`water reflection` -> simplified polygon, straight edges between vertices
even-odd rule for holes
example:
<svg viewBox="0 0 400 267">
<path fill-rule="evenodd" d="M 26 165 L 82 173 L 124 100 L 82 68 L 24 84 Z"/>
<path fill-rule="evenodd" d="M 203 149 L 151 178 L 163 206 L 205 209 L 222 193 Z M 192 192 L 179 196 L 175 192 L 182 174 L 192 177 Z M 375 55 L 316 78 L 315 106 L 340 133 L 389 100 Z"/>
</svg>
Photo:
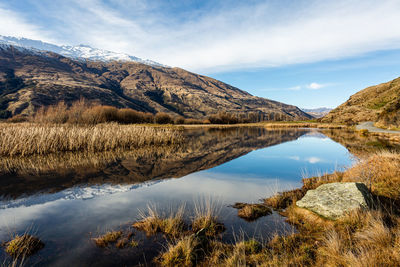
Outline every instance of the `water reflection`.
<svg viewBox="0 0 400 267">
<path fill-rule="evenodd" d="M 32 225 L 46 244 L 45 248 L 37 255 L 30 259 L 30 263 L 55 266 L 94 265 L 98 266 L 129 265 L 140 263 L 150 263 L 152 258 L 163 245 L 163 239 L 157 236 L 148 240 L 138 231 L 139 245 L 137 249 L 119 251 L 97 249 L 89 238 L 105 230 L 126 227 L 139 218 L 138 209 L 144 209 L 149 202 L 155 203 L 161 209 L 187 203 L 186 218 L 190 218 L 192 204 L 205 197 L 210 197 L 219 203 L 221 210 L 220 216 L 227 229 L 223 237 L 226 242 L 232 241 L 241 230 L 249 237 L 264 238 L 276 232 L 293 231 L 291 227 L 284 223 L 284 219 L 275 213 L 250 223 L 236 216 L 236 210 L 228 206 L 236 202 L 255 202 L 276 192 L 299 186 L 303 171 L 312 174 L 329 171 L 351 164 L 351 156 L 346 148 L 316 130 L 302 129 L 279 129 L 239 128 L 226 130 L 201 129 L 186 131 L 186 143 L 178 147 L 167 147 L 162 149 L 94 154 L 67 154 L 25 159 L 0 159 L 1 172 L 0 179 L 0 240 L 6 239 L 11 231 L 22 232 Z M 0 261 L 6 256 L 0 252 Z"/>
</svg>

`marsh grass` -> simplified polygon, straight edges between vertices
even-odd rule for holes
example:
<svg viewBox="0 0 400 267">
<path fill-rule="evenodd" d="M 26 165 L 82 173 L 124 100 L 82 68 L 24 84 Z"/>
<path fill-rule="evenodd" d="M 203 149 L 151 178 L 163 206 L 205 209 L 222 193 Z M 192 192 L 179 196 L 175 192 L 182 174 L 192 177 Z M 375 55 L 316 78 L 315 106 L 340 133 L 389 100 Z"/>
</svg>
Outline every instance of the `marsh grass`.
<svg viewBox="0 0 400 267">
<path fill-rule="evenodd" d="M 91 126 L 69 125 L 70 124 L 60 125 L 43 124 L 43 125 L 28 123 L 14 124 L 0 123 L 0 156 L 27 156 L 36 154 L 41 155 L 60 152 L 77 152 L 81 151 L 92 152 L 111 151 L 119 149 L 126 150 L 130 150 L 148 146 L 161 146 L 182 143 L 183 137 L 179 131 L 168 128 L 142 126 L 111 124 L 102 124 Z"/>
<path fill-rule="evenodd" d="M 197 254 L 197 250 L 200 243 L 194 234 L 191 235 L 182 237 L 182 238 L 174 242 L 169 243 L 165 252 L 161 254 L 158 260 L 161 266 L 172 266 L 170 267 L 179 266 L 193 266 L 196 264 L 198 255 Z"/>
<path fill-rule="evenodd" d="M 5 252 L 11 256 L 15 258 L 24 258 L 31 255 L 35 253 L 44 247 L 44 243 L 38 238 L 28 234 L 26 233 L 22 235 L 16 235 L 9 241 L 4 244 L 5 246 Z"/>
<path fill-rule="evenodd" d="M 194 217 L 192 221 L 192 231 L 196 233 L 204 228 L 206 236 L 213 237 L 225 231 L 225 226 L 219 222 L 218 216 L 221 210 L 221 204 L 217 201 L 210 198 L 196 201 L 195 200 L 194 211 Z"/>
<path fill-rule="evenodd" d="M 178 237 L 182 235 L 187 228 L 187 227 L 183 219 L 185 209 L 185 205 L 183 203 L 175 212 L 171 209 L 168 215 L 159 213 L 155 205 L 147 205 L 147 211 L 140 211 L 139 213 L 142 219 L 139 221 L 134 223 L 133 226 L 137 229 L 146 232 L 147 235 L 153 235 L 157 233 L 163 233 L 171 237 Z"/>
<path fill-rule="evenodd" d="M 103 235 L 93 239 L 95 243 L 98 247 L 106 247 L 111 243 L 116 243 L 122 236 L 123 232 L 121 231 L 109 231 Z"/>
<path fill-rule="evenodd" d="M 232 207 L 238 209 L 238 216 L 248 221 L 253 221 L 259 218 L 267 215 L 272 214 L 272 210 L 267 206 L 264 204 L 257 204 L 239 203 L 235 203 Z"/>
</svg>

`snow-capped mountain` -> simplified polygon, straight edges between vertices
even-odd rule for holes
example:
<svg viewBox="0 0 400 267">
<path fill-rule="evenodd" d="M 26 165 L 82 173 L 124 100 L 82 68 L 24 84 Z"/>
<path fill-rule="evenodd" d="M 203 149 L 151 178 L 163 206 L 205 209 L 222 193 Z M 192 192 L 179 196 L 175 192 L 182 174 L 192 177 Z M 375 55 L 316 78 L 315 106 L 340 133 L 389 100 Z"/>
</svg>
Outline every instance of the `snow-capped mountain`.
<svg viewBox="0 0 400 267">
<path fill-rule="evenodd" d="M 132 61 L 142 63 L 148 65 L 155 66 L 168 67 L 168 66 L 149 60 L 144 60 L 140 58 L 128 55 L 129 54 L 115 52 L 94 48 L 87 45 L 82 45 L 72 46 L 64 45 L 60 46 L 49 43 L 43 42 L 39 40 L 35 40 L 24 38 L 19 38 L 7 36 L 0 36 L 0 45 L 11 45 L 17 47 L 21 47 L 27 49 L 31 49 L 41 51 L 50 51 L 68 57 L 75 59 L 81 60 L 104 61 L 106 62 L 111 61 Z"/>
</svg>

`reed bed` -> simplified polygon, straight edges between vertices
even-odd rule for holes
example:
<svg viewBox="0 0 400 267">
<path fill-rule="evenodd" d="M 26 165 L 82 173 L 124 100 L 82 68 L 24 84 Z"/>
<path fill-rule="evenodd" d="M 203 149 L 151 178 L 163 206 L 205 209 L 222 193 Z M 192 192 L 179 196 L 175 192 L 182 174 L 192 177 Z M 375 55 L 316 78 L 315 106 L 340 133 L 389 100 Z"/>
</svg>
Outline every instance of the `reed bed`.
<svg viewBox="0 0 400 267">
<path fill-rule="evenodd" d="M 93 125 L 82 125 L 64 124 L 60 125 L 50 124 L 34 124 L 30 123 L 12 124 L 2 123 L 0 126 L 0 156 L 28 156 L 37 154 L 42 155 L 60 152 L 75 152 L 79 151 L 96 152 L 118 150 L 116 149 L 130 150 L 148 146 L 161 146 L 165 145 L 178 144 L 183 141 L 183 136 L 180 131 L 168 128 L 131 125 L 123 125 L 112 123 Z"/>
</svg>

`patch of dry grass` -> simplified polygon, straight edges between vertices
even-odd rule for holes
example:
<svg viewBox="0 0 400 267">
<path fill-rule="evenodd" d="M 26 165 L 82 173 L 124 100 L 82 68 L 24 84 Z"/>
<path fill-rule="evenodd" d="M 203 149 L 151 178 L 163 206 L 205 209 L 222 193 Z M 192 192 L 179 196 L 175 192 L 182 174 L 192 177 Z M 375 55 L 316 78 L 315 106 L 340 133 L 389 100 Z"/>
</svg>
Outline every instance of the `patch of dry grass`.
<svg viewBox="0 0 400 267">
<path fill-rule="evenodd" d="M 264 204 L 257 204 L 239 203 L 235 203 L 232 207 L 238 209 L 238 216 L 248 221 L 253 221 L 261 217 L 268 215 L 272 213 L 271 209 Z"/>
<path fill-rule="evenodd" d="M 44 247 L 44 243 L 41 240 L 34 236 L 27 234 L 23 234 L 25 235 L 17 235 L 11 240 L 5 243 L 5 249 L 6 253 L 7 253 L 13 257 L 18 258 L 29 256 L 35 253 Z"/>
<path fill-rule="evenodd" d="M 84 151 L 91 152 L 110 151 L 119 149 L 130 150 L 148 146 L 158 146 L 176 144 L 183 141 L 183 137 L 179 131 L 167 128 L 129 125 L 109 124 L 101 124 L 93 126 L 85 126 L 65 124 L 66 125 L 52 125 L 48 124 L 42 125 L 28 123 L 12 124 L 2 123 L 0 126 L 0 156 L 27 156 L 37 154 L 41 155 L 60 152 L 70 152 Z"/>
<path fill-rule="evenodd" d="M 140 212 L 142 219 L 132 225 L 137 229 L 146 232 L 147 235 L 153 235 L 160 232 L 172 237 L 176 237 L 181 236 L 187 227 L 184 222 L 183 218 L 185 206 L 183 205 L 178 208 L 176 212 L 171 211 L 168 216 L 162 215 L 157 211 L 156 207 L 149 205 L 147 208 L 147 212 Z"/>
<path fill-rule="evenodd" d="M 219 208 L 216 203 L 209 199 L 195 204 L 195 215 L 192 222 L 192 231 L 197 232 L 204 229 L 206 236 L 213 237 L 225 231 L 224 225 L 218 221 Z"/>
<path fill-rule="evenodd" d="M 172 267 L 177 266 L 194 266 L 197 261 L 197 249 L 199 245 L 199 241 L 194 234 L 191 235 L 182 237 L 182 238 L 175 242 L 169 244 L 166 251 L 159 256 L 159 262 L 161 266 L 168 266 Z"/>
<path fill-rule="evenodd" d="M 103 235 L 93 239 L 98 247 L 107 247 L 110 243 L 114 243 L 118 241 L 122 236 L 122 231 L 109 231 Z"/>
</svg>

